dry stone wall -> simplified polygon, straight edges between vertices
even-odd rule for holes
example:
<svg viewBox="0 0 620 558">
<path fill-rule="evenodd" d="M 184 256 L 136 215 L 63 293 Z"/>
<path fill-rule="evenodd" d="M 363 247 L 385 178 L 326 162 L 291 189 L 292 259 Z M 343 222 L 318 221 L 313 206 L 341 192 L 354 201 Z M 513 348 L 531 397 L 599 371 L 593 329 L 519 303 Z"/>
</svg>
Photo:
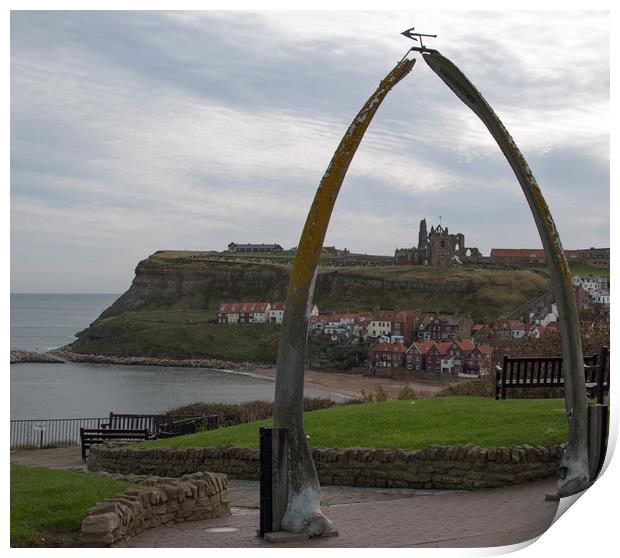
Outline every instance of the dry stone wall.
<svg viewBox="0 0 620 558">
<path fill-rule="evenodd" d="M 145 488 L 135 488 L 129 489 L 115 497 L 97 504 L 90 509 L 82 523 L 79 541 L 82 546 L 111 547 L 125 546 L 128 539 L 147 529 L 170 523 L 219 517 L 230 515 L 226 475 L 203 472 L 197 472 L 178 478 L 163 478 L 147 475 L 125 475 L 100 472 L 98 474 L 145 485 Z"/>
<path fill-rule="evenodd" d="M 361 448 L 337 449 L 313 448 L 312 453 L 320 482 L 327 485 L 437 489 L 471 489 L 503 486 L 547 478 L 557 473 L 563 450 L 560 445 L 483 448 L 468 444 L 456 446 L 431 446 L 417 451 L 406 451 L 395 449 L 375 449 Z M 255 480 L 259 479 L 259 450 L 255 449 L 226 446 L 184 449 L 120 447 L 102 445 L 91 448 L 88 463 L 89 470 L 125 473 L 155 474 L 176 477 L 199 470 L 207 470 L 226 474 L 229 478 Z"/>
</svg>

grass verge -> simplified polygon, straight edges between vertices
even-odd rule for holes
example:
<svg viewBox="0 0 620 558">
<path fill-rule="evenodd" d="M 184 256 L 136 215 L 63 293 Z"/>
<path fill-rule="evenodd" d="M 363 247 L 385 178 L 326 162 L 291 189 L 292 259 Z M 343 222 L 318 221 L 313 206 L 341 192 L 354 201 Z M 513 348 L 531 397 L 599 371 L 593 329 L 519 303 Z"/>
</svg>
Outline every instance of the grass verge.
<svg viewBox="0 0 620 558">
<path fill-rule="evenodd" d="M 449 396 L 415 401 L 394 401 L 344 406 L 304 413 L 305 432 L 310 436 L 309 443 L 314 447 L 344 448 L 353 447 L 419 449 L 432 444 L 449 445 L 470 443 L 485 447 L 513 446 L 526 443 L 533 445 L 564 442 L 568 433 L 563 400 L 512 400 L 498 401 L 484 397 L 463 397 Z M 201 447 L 219 445 L 233 445 L 258 448 L 258 426 L 271 426 L 271 419 L 206 432 L 144 443 L 139 447 Z"/>
<path fill-rule="evenodd" d="M 30 547 L 75 546 L 82 522 L 88 509 L 96 503 L 115 496 L 128 488 L 136 486 L 135 484 L 79 473 L 11 464 L 10 473 L 10 547 Z"/>
<path fill-rule="evenodd" d="M 266 362 L 275 362 L 280 331 L 280 326 L 275 324 L 228 325 L 209 323 L 200 312 L 183 311 L 169 312 L 141 312 L 126 312 L 118 316 L 103 319 L 93 324 L 71 345 L 71 349 L 77 352 L 122 356 L 130 355 L 156 357 L 215 358 L 235 360 L 248 360 Z"/>
</svg>

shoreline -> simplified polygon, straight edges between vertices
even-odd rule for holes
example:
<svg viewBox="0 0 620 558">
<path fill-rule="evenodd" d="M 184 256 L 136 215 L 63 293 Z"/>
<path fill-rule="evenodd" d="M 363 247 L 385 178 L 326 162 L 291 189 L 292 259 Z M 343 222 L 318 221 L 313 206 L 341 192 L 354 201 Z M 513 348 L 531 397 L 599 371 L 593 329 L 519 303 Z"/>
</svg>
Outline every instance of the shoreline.
<svg viewBox="0 0 620 558">
<path fill-rule="evenodd" d="M 170 357 L 153 357 L 119 356 L 76 353 L 61 347 L 45 353 L 38 353 L 27 351 L 11 351 L 11 363 L 26 362 L 58 363 L 67 362 L 98 364 L 111 364 L 127 366 L 150 366 L 203 368 L 275 381 L 276 371 L 276 364 L 271 364 L 247 361 L 232 361 L 217 359 L 182 359 Z M 400 391 L 406 386 L 414 390 L 417 398 L 432 397 L 452 383 L 443 381 L 414 379 L 408 380 L 398 380 L 351 373 L 320 371 L 305 369 L 304 378 L 304 387 L 319 389 L 339 398 L 350 399 L 360 399 L 363 391 L 367 393 L 375 391 L 380 385 L 391 399 L 397 399 Z M 23 360 L 13 361 L 14 353 L 20 353 Z"/>
<path fill-rule="evenodd" d="M 67 362 L 76 362 L 81 363 L 149 366 L 205 368 L 229 371 L 252 371 L 258 369 L 269 369 L 271 365 L 264 363 L 259 363 L 248 361 L 231 361 L 213 358 L 196 358 L 152 357 L 138 356 L 124 356 L 104 355 L 88 353 L 77 353 L 61 347 L 53 350 L 48 353 Z"/>
</svg>

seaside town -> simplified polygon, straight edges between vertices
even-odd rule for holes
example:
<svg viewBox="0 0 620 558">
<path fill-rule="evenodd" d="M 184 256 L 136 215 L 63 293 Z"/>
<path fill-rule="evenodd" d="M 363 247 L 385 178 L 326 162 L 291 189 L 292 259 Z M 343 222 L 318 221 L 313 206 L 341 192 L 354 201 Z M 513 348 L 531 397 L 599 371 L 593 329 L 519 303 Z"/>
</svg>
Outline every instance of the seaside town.
<svg viewBox="0 0 620 558">
<path fill-rule="evenodd" d="M 463 377 L 481 377 L 489 375 L 492 365 L 500 363 L 504 355 L 510 355 L 523 339 L 537 339 L 559 335 L 559 326 L 557 304 L 552 303 L 529 310 L 526 319 L 498 319 L 491 325 L 474 323 L 469 315 L 432 313 L 406 309 L 380 310 L 373 312 L 337 312 L 322 314 L 314 303 L 310 309 L 309 334 L 315 338 L 342 345 L 371 342 L 369 358 L 363 364 L 374 374 L 403 377 L 402 371 L 420 371 Z M 584 325 L 589 328 L 603 331 L 609 329 L 609 279 L 602 277 L 587 277 L 573 276 L 573 284 L 579 310 L 592 317 Z M 218 309 L 217 320 L 219 324 L 282 324 L 285 305 L 282 301 L 270 302 L 238 302 L 222 303 Z"/>
<path fill-rule="evenodd" d="M 499 365 L 504 357 L 518 354 L 523 340 L 558 336 L 560 331 L 558 309 L 551 292 L 547 292 L 514 311 L 509 317 L 499 317 L 491 324 L 475 323 L 469 314 L 427 312 L 417 309 L 379 309 L 363 312 L 321 312 L 314 303 L 309 309 L 309 339 L 342 346 L 366 345 L 368 349 L 362 362 L 357 362 L 356 370 L 384 377 L 407 379 L 407 371 L 424 372 L 449 377 L 484 377 L 490 374 L 494 365 Z M 493 248 L 489 257 L 484 257 L 477 248 L 466 248 L 464 233 L 452 234 L 440 224 L 427 231 L 426 218 L 420 222 L 417 247 L 395 250 L 394 262 L 400 265 L 440 267 L 481 266 L 504 268 L 545 266 L 545 250 Z M 609 277 L 573 275 L 572 282 L 583 329 L 609 331 L 610 286 Z M 283 301 L 240 302 L 234 301 L 220 304 L 217 314 L 217 324 L 282 324 L 285 305 Z M 610 249 L 565 250 L 569 262 L 608 269 Z M 233 242 L 228 245 L 228 253 L 237 256 L 272 255 L 284 252 L 280 244 L 238 244 Z M 349 251 L 328 247 L 323 250 L 328 257 L 346 259 L 351 256 Z M 366 257 L 365 265 L 376 263 L 375 256 Z"/>
</svg>

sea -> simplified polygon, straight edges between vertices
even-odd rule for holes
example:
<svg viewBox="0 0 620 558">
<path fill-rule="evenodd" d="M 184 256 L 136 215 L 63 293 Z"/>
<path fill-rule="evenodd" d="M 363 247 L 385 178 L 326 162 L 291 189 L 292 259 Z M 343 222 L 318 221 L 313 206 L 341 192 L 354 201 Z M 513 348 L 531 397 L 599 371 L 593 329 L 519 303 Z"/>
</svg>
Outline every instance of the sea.
<svg viewBox="0 0 620 558">
<path fill-rule="evenodd" d="M 257 373 L 194 368 L 75 363 L 50 364 L 46 363 L 19 363 L 10 365 L 10 416 L 12 420 L 25 419 L 41 420 L 59 418 L 106 417 L 111 411 L 124 413 L 158 414 L 179 406 L 196 402 L 221 402 L 236 403 L 255 400 L 274 400 L 275 381 Z M 115 294 L 11 294 L 11 350 L 21 349 L 44 352 L 71 343 L 75 338 L 75 334 L 93 322 L 119 295 Z M 317 389 L 305 389 L 305 395 L 311 397 L 331 397 L 330 393 Z"/>
</svg>

